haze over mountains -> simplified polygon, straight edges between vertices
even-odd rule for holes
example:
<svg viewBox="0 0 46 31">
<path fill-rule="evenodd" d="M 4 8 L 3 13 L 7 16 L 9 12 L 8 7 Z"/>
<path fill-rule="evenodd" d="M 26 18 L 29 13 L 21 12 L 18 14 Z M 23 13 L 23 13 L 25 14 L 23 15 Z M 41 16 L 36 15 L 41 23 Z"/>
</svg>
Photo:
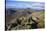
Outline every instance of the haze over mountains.
<svg viewBox="0 0 46 31">
<path fill-rule="evenodd" d="M 19 9 L 26 8 L 36 9 L 39 10 L 44 9 L 44 7 L 45 3 L 43 2 L 31 2 L 19 1 L 6 1 L 6 8 L 21 8 Z"/>
</svg>

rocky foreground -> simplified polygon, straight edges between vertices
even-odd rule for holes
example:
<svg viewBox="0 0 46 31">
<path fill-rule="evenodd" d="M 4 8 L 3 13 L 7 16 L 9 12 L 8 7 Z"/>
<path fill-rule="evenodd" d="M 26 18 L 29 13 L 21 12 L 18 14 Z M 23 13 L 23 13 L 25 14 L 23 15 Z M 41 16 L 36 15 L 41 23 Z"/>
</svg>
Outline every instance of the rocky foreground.
<svg viewBox="0 0 46 31">
<path fill-rule="evenodd" d="M 44 22 L 45 24 L 44 19 L 45 19 L 44 15 L 44 11 L 43 10 L 38 12 L 29 10 L 19 10 L 15 11 L 10 11 L 12 12 L 8 11 L 7 10 L 6 17 L 6 31 L 17 30 L 29 29 L 33 29 L 44 28 L 45 26 Z M 9 12 L 10 12 L 10 13 L 9 14 Z"/>
</svg>

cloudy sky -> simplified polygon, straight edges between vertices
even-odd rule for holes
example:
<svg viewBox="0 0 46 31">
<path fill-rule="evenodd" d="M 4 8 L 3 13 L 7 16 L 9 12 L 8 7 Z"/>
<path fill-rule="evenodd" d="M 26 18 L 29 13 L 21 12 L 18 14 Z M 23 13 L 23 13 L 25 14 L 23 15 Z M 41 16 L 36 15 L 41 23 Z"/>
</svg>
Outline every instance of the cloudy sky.
<svg viewBox="0 0 46 31">
<path fill-rule="evenodd" d="M 15 8 L 13 7 L 20 8 L 28 8 L 39 9 L 44 9 L 44 0 L 6 0 L 7 2 L 6 3 L 6 7 L 10 7 Z"/>
<path fill-rule="evenodd" d="M 46 0 L 6 0 L 9 1 L 28 1 L 39 2 L 44 2 Z"/>
</svg>

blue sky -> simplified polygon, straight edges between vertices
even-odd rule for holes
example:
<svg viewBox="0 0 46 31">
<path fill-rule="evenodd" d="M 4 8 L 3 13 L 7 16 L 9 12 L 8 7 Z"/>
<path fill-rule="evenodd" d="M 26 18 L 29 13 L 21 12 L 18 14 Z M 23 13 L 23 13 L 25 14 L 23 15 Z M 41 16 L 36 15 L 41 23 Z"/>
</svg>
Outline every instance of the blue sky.
<svg viewBox="0 0 46 31">
<path fill-rule="evenodd" d="M 13 7 L 20 8 L 28 8 L 39 9 L 45 9 L 43 8 L 44 6 L 44 1 L 38 0 L 39 1 L 35 1 L 31 0 L 32 1 L 26 0 L 6 0 L 6 7 L 10 7 L 15 8 Z M 40 3 L 40 1 L 41 1 L 41 2 Z"/>
</svg>

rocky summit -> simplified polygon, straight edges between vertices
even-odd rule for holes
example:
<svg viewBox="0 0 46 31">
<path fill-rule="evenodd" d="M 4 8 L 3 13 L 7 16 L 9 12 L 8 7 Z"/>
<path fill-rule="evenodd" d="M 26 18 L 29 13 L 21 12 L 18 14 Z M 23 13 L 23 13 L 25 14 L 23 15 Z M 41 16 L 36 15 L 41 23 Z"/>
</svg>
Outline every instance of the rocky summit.
<svg viewBox="0 0 46 31">
<path fill-rule="evenodd" d="M 18 30 L 29 29 L 33 29 L 44 28 L 45 27 L 44 22 L 45 24 L 44 19 L 44 11 L 42 10 L 43 11 L 39 11 L 27 10 L 19 10 L 13 11 L 15 10 L 11 11 L 8 10 L 6 13 L 6 31 L 14 30 Z M 14 12 L 14 13 L 13 14 L 13 12 Z"/>
</svg>

